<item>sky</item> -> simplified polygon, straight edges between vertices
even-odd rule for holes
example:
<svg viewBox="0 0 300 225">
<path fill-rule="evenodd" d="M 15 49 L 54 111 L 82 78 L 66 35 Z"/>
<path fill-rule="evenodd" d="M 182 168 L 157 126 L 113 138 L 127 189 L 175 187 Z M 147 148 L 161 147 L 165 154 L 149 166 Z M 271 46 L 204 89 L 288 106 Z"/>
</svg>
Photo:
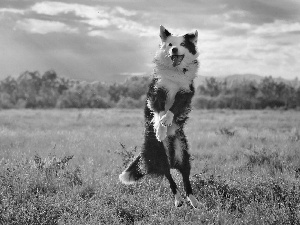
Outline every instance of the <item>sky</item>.
<svg viewBox="0 0 300 225">
<path fill-rule="evenodd" d="M 163 25 L 173 34 L 183 34 L 198 30 L 198 46 L 200 66 L 199 75 L 206 76 L 222 76 L 234 74 L 255 74 L 265 76 L 281 77 L 288 79 L 300 78 L 300 0 L 170 0 L 166 1 L 156 0 L 75 0 L 53 1 L 31 0 L 0 0 L 0 79 L 10 76 L 16 77 L 25 71 L 39 71 L 41 74 L 50 69 L 55 70 L 59 76 L 89 81 L 103 81 L 110 82 L 118 81 L 129 75 L 151 75 L 154 66 L 152 61 L 160 42 L 159 33 L 159 26 Z"/>
</svg>

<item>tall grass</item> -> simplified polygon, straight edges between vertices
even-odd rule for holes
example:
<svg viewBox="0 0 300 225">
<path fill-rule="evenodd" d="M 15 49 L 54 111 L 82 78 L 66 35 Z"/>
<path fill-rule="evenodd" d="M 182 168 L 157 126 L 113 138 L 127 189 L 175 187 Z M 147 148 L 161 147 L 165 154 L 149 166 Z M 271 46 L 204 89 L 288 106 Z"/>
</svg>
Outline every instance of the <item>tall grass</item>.
<svg viewBox="0 0 300 225">
<path fill-rule="evenodd" d="M 164 179 L 147 177 L 131 187 L 119 184 L 118 175 L 137 153 L 143 142 L 143 110 L 118 110 L 20 110 L 0 111 L 0 224 L 300 224 L 300 184 L 299 179 L 300 169 L 299 138 L 300 118 L 296 111 L 193 111 L 186 130 L 191 149 L 192 159 L 192 184 L 195 195 L 204 205 L 200 210 L 193 210 L 187 201 L 181 208 L 175 208 L 168 182 Z M 182 178 L 175 170 L 171 172 L 183 194 Z"/>
</svg>

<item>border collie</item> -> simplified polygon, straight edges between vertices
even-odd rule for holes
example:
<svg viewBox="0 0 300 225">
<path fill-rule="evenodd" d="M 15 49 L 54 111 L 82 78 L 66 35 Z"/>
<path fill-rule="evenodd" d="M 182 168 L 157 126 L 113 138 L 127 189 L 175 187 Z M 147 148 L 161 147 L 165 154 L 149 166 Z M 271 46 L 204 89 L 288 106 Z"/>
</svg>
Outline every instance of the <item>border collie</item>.
<svg viewBox="0 0 300 225">
<path fill-rule="evenodd" d="M 188 115 L 191 110 L 191 101 L 194 94 L 194 88 L 193 81 L 197 75 L 198 65 L 198 54 L 196 44 L 197 44 L 198 32 L 190 33 L 183 35 L 174 35 L 160 25 L 160 34 L 161 42 L 160 47 L 154 58 L 155 67 L 153 77 L 148 89 L 146 104 L 144 111 L 145 121 L 145 137 L 141 152 L 127 168 L 120 174 L 119 178 L 123 184 L 131 184 L 138 180 L 147 174 L 154 175 L 164 175 L 170 183 L 170 187 L 175 197 L 175 206 L 179 207 L 183 204 L 183 200 L 171 175 L 170 169 L 177 169 L 182 175 L 186 197 L 194 208 L 199 207 L 199 203 L 193 195 L 189 178 L 191 170 L 189 148 L 187 140 L 184 131 L 184 126 L 188 118 Z"/>
</svg>

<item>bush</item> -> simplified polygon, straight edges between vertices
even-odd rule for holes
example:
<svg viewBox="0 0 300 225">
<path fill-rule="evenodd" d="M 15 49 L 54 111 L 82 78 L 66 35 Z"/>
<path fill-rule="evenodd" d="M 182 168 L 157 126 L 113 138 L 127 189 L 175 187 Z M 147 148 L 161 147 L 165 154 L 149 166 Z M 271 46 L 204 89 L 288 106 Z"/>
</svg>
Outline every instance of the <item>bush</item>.
<svg viewBox="0 0 300 225">
<path fill-rule="evenodd" d="M 134 99 L 130 97 L 121 97 L 117 104 L 116 103 L 116 107 L 121 108 L 129 108 L 127 109 L 142 108 L 145 104 L 145 96 L 143 96 L 138 100 Z"/>
<path fill-rule="evenodd" d="M 0 188 L 1 192 L 0 197 L 0 224 L 59 224 L 60 219 L 67 210 L 70 211 L 67 204 L 61 199 L 67 198 L 68 194 L 73 194 L 79 197 L 84 198 L 88 197 L 91 190 L 84 186 L 81 178 L 79 169 L 72 170 L 68 165 L 69 160 L 74 156 L 66 156 L 62 158 L 53 157 L 42 159 L 39 155 L 35 155 L 34 159 L 5 164 L 4 168 L 0 171 Z M 68 204 L 73 200 L 70 197 Z M 75 192 L 76 188 L 79 189 L 78 193 Z"/>
</svg>

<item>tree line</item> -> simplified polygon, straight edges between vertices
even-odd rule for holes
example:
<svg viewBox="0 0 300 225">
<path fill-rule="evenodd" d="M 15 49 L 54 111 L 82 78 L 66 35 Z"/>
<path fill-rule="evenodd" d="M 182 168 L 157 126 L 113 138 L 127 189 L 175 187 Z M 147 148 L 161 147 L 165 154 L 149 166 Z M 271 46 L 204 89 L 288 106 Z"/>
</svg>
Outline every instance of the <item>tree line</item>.
<svg viewBox="0 0 300 225">
<path fill-rule="evenodd" d="M 0 109 L 21 108 L 112 108 L 116 107 L 121 108 L 141 108 L 145 106 L 146 94 L 150 80 L 148 77 L 136 76 L 131 77 L 120 83 L 109 84 L 101 82 L 92 82 L 92 83 L 58 77 L 55 71 L 50 70 L 41 75 L 38 71 L 32 72 L 26 71 L 16 78 L 8 77 L 1 81 L 0 86 Z M 253 109 L 276 108 L 283 108 L 287 109 L 294 108 L 300 108 L 300 86 L 289 84 L 282 82 L 277 82 L 271 77 L 267 77 L 259 82 L 243 82 L 236 85 L 230 85 L 225 81 L 219 81 L 214 77 L 206 79 L 204 83 L 200 85 L 196 88 L 196 93 L 192 103 L 194 107 L 200 109 L 228 108 L 233 109 Z"/>
<path fill-rule="evenodd" d="M 230 85 L 225 81 L 219 81 L 214 77 L 206 79 L 204 84 L 200 85 L 197 89 L 197 95 L 194 101 L 194 105 L 198 108 L 206 109 L 219 108 L 242 109 L 261 109 L 270 108 L 274 109 L 278 108 L 287 109 L 291 109 L 300 108 L 300 87 L 298 81 L 291 83 L 274 80 L 271 76 L 263 78 L 260 82 L 250 81 L 245 81 Z"/>
</svg>

